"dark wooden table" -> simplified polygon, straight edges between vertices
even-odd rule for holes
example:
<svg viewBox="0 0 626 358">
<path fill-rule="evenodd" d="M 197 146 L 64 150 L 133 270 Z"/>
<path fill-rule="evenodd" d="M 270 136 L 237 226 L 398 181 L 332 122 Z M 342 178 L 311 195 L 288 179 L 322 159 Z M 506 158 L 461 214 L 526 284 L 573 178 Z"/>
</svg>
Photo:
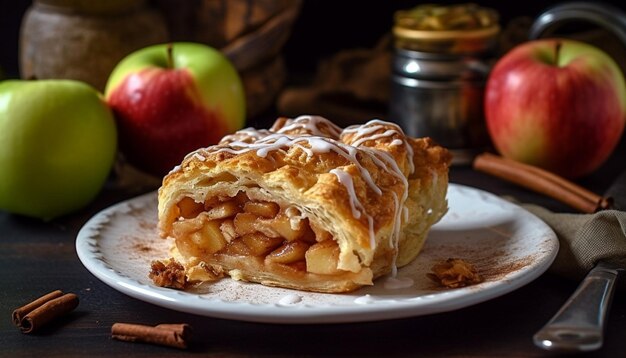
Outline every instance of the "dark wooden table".
<svg viewBox="0 0 626 358">
<path fill-rule="evenodd" d="M 98 211 L 129 196 L 129 194 L 106 187 L 94 203 L 80 212 L 48 223 L 0 212 L 0 356 L 13 357 L 86 356 L 165 356 L 195 354 L 235 357 L 269 355 L 292 356 L 361 356 L 538 357 L 554 355 L 534 347 L 531 337 L 558 309 L 575 289 L 578 283 L 547 273 L 528 285 L 501 297 L 470 307 L 450 312 L 410 318 L 365 323 L 325 325 L 282 325 L 249 323 L 204 317 L 169 310 L 131 298 L 102 283 L 85 269 L 76 255 L 74 241 L 81 226 Z M 10 316 L 13 309 L 43 294 L 56 289 L 76 293 L 80 298 L 80 305 L 71 315 L 33 335 L 22 334 L 11 322 Z M 148 324 L 167 322 L 188 322 L 194 327 L 196 340 L 192 348 L 186 351 L 151 345 L 120 342 L 110 339 L 110 329 L 113 322 L 138 322 Z M 570 209 L 554 201 L 464 167 L 454 167 L 451 173 L 452 182 L 474 186 L 502 195 L 511 195 L 522 201 L 540 204 L 554 210 L 566 211 Z M 626 292 L 619 291 L 614 299 L 608 323 L 605 346 L 589 356 L 606 357 L 626 357 Z M 623 144 L 612 159 L 597 173 L 580 181 L 583 185 L 601 194 L 624 167 L 626 152 Z"/>
</svg>

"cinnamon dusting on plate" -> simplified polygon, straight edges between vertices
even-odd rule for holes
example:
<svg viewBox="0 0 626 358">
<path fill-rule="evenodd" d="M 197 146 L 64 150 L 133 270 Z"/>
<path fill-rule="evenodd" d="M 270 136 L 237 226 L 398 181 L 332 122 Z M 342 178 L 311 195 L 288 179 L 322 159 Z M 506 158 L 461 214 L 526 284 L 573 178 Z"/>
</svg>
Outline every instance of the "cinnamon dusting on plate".
<svg viewBox="0 0 626 358">
<path fill-rule="evenodd" d="M 135 243 L 132 248 L 134 250 L 147 253 L 153 251 L 153 249 L 149 246 L 143 243 Z"/>
<path fill-rule="evenodd" d="M 496 281 L 504 279 L 507 276 L 512 273 L 517 272 L 532 264 L 536 259 L 531 255 L 513 261 L 509 261 L 501 263 L 494 263 L 486 266 L 480 270 L 481 273 L 485 280 L 492 281 Z"/>
</svg>

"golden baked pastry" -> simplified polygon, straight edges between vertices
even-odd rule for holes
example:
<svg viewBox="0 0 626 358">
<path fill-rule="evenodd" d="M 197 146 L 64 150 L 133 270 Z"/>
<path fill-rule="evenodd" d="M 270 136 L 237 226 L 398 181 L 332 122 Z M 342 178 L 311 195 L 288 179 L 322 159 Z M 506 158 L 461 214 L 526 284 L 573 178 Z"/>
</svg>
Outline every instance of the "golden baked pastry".
<svg viewBox="0 0 626 358">
<path fill-rule="evenodd" d="M 408 138 L 396 124 L 376 120 L 342 129 L 320 116 L 303 116 L 293 119 L 280 118 L 269 130 L 245 129 L 223 138 L 219 144 L 190 153 L 181 164 L 166 176 L 158 194 L 158 225 L 161 236 L 175 239 L 175 256 L 182 264 L 190 281 L 216 280 L 215 268 L 219 267 L 232 278 L 274 286 L 321 292 L 347 292 L 372 283 L 375 278 L 390 273 L 413 260 L 421 249 L 429 228 L 443 216 L 447 209 L 446 196 L 450 153 L 427 138 L 420 139 Z"/>
</svg>

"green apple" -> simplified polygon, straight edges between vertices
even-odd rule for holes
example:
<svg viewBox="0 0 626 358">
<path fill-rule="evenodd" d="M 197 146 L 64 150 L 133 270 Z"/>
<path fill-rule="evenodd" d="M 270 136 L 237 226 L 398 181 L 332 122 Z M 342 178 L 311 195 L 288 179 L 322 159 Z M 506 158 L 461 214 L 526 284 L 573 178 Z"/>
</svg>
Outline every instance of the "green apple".
<svg viewBox="0 0 626 358">
<path fill-rule="evenodd" d="M 217 50 L 202 44 L 190 43 L 172 43 L 152 46 L 136 51 L 122 60 L 113 71 L 106 86 L 105 96 L 116 117 L 120 139 L 120 150 L 131 164 L 142 171 L 158 176 L 164 175 L 181 162 L 185 155 L 198 148 L 215 144 L 225 135 L 241 128 L 245 122 L 245 95 L 239 75 L 228 59 Z"/>
<path fill-rule="evenodd" d="M 117 135 L 113 115 L 98 91 L 86 84 L 71 80 L 35 80 L 31 81 L 7 80 L 0 83 L 0 209 L 15 213 L 47 220 L 78 210 L 91 202 L 101 189 L 109 174 L 116 156 Z"/>
</svg>

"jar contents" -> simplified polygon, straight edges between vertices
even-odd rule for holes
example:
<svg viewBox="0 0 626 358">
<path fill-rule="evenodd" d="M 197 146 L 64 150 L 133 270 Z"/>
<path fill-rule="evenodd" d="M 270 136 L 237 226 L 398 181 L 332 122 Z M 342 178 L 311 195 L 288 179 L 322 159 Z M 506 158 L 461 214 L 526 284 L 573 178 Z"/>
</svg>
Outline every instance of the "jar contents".
<svg viewBox="0 0 626 358">
<path fill-rule="evenodd" d="M 396 26 L 418 30 L 469 30 L 490 27 L 498 24 L 498 13 L 492 9 L 481 7 L 472 3 L 446 6 L 435 5 L 433 4 L 419 5 L 412 9 L 398 11 L 395 15 Z"/>
<path fill-rule="evenodd" d="M 485 126 L 483 111 L 484 86 L 493 60 L 499 32 L 499 16 L 495 10 L 469 3 L 447 6 L 430 4 L 396 12 L 394 18 L 394 57 L 392 63 L 392 83 L 390 107 L 390 119 L 400 124 L 409 135 L 419 137 L 429 136 L 453 152 L 456 164 L 468 164 L 475 154 L 489 146 L 489 139 Z"/>
</svg>

